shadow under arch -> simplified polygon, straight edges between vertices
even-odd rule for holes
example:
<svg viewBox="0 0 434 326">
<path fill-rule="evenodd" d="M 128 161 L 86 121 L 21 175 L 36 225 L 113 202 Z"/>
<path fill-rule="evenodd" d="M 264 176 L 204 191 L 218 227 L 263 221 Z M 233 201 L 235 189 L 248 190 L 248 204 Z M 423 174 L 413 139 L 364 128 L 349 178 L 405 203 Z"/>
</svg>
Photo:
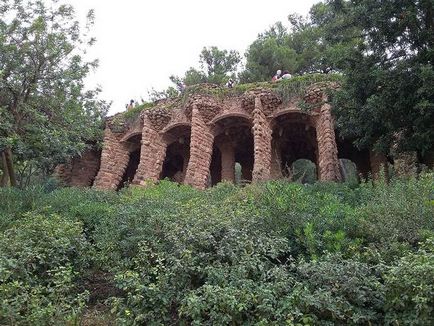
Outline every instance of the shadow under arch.
<svg viewBox="0 0 434 326">
<path fill-rule="evenodd" d="M 184 180 L 190 156 L 191 126 L 189 123 L 179 123 L 168 127 L 163 130 L 163 138 L 167 145 L 166 152 L 161 173 L 159 179 L 168 179 L 175 182 L 182 183 Z"/>
<path fill-rule="evenodd" d="M 140 162 L 141 144 L 142 133 L 135 133 L 135 134 L 131 134 L 129 138 L 124 138 L 122 141 L 123 145 L 128 149 L 129 153 L 129 157 L 128 162 L 121 180 L 117 187 L 117 191 L 126 185 L 132 183 L 133 180 Z"/>
<path fill-rule="evenodd" d="M 368 149 L 364 149 L 360 150 L 355 146 L 351 140 L 345 139 L 338 136 L 338 132 L 335 130 L 336 137 L 336 141 L 338 153 L 338 158 L 340 162 L 340 167 L 342 176 L 344 181 L 346 179 L 345 166 L 349 165 L 342 160 L 345 160 L 353 162 L 356 168 L 356 172 L 357 176 L 360 176 L 366 180 L 371 172 L 370 159 L 370 154 Z"/>
<path fill-rule="evenodd" d="M 299 111 L 289 110 L 275 116 L 271 122 L 272 134 L 272 153 L 271 172 L 272 178 L 291 177 L 291 168 L 294 162 L 301 159 L 305 159 L 313 162 L 316 166 L 316 173 L 318 173 L 318 148 L 315 124 L 313 118 L 310 114 Z"/>
<path fill-rule="evenodd" d="M 213 152 L 210 167 L 210 180 L 208 185 L 212 186 L 222 181 L 235 182 L 235 166 L 237 162 L 241 167 L 241 179 L 245 182 L 251 182 L 252 178 L 252 173 L 254 161 L 254 149 L 252 127 L 252 119 L 246 114 L 234 113 L 230 113 L 221 116 L 214 120 L 212 131 L 214 135 Z"/>
</svg>

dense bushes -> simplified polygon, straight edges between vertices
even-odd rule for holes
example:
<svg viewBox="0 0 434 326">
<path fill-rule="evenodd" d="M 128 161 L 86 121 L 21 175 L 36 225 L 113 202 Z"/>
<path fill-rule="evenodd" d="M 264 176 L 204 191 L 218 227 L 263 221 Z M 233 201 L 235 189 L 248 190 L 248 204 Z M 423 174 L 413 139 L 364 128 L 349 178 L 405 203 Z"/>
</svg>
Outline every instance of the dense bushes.
<svg viewBox="0 0 434 326">
<path fill-rule="evenodd" d="M 56 215 L 48 215 L 44 216 L 31 213 L 27 213 L 11 227 L 5 230 L 0 239 L 0 325 L 9 325 L 24 324 L 28 325 L 55 324 L 77 318 L 81 308 L 85 305 L 87 293 L 79 292 L 75 282 L 79 273 L 88 267 L 87 257 L 88 243 L 83 237 L 81 223 L 68 221 Z"/>
<path fill-rule="evenodd" d="M 94 271 L 108 272 L 110 283 L 120 290 L 104 303 L 110 306 L 117 323 L 126 325 L 155 324 L 255 324 L 259 325 L 366 324 L 429 324 L 433 323 L 434 274 L 433 237 L 434 233 L 433 174 L 427 174 L 417 179 L 402 181 L 366 183 L 360 185 L 320 183 L 309 185 L 276 181 L 239 188 L 224 183 L 204 192 L 166 182 L 145 189 L 130 187 L 118 193 L 73 189 L 61 189 L 48 193 L 33 191 L 31 197 L 20 191 L 1 190 L 0 287 L 2 302 L 0 313 L 0 324 L 57 324 L 80 317 L 87 293 L 83 285 Z"/>
</svg>

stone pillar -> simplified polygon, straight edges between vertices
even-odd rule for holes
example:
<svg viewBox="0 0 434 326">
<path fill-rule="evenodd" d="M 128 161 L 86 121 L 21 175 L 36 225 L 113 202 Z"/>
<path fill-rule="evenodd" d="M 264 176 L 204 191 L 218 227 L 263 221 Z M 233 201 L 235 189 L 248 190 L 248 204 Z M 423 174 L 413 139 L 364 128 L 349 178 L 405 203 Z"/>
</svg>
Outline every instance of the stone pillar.
<svg viewBox="0 0 434 326">
<path fill-rule="evenodd" d="M 145 115 L 144 120 L 144 124 L 142 134 L 140 158 L 140 162 L 133 181 L 133 184 L 137 184 L 144 185 L 147 180 L 156 181 L 158 180 L 162 171 L 164 160 L 166 154 L 167 144 L 157 130 L 153 129 L 148 118 Z"/>
<path fill-rule="evenodd" d="M 381 170 L 383 169 L 385 174 L 386 174 L 386 179 L 387 181 L 388 167 L 387 160 L 384 154 L 376 152 L 372 150 L 370 150 L 369 155 L 370 159 L 370 163 L 372 178 L 377 180 L 380 175 Z"/>
<path fill-rule="evenodd" d="M 223 143 L 219 148 L 221 152 L 221 167 L 222 165 L 221 177 L 222 181 L 228 181 L 233 183 L 235 180 L 235 152 L 232 143 Z"/>
<path fill-rule="evenodd" d="M 190 157 L 185 179 L 185 183 L 199 189 L 205 189 L 207 185 L 207 181 L 208 177 L 212 154 L 214 137 L 208 125 L 204 121 L 196 105 L 194 105 L 192 112 L 192 124 L 190 150 Z"/>
<path fill-rule="evenodd" d="M 104 132 L 104 139 L 101 157 L 101 166 L 94 183 L 94 188 L 107 189 L 116 189 L 121 181 L 124 173 L 129 161 L 129 151 L 126 145 L 119 142 L 119 140 L 113 132 L 107 127 Z"/>
<path fill-rule="evenodd" d="M 269 123 L 262 109 L 262 105 L 260 97 L 255 97 L 255 107 L 253 111 L 254 121 L 253 125 L 254 147 L 254 162 L 253 173 L 252 177 L 253 181 L 268 180 L 271 176 L 271 158 L 272 150 L 271 152 L 272 131 Z"/>
<path fill-rule="evenodd" d="M 331 112 L 331 106 L 327 103 L 322 105 L 316 125 L 316 129 L 318 146 L 318 158 L 319 180 L 322 181 L 340 181 L 341 177 L 339 167 L 338 155 L 334 129 L 334 121 Z"/>
</svg>

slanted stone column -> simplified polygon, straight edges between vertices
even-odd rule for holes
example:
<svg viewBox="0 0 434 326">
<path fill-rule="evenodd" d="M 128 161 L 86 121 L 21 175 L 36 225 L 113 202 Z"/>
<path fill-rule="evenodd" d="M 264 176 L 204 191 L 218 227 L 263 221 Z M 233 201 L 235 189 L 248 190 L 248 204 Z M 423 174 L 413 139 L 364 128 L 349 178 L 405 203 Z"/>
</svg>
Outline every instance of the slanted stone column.
<svg viewBox="0 0 434 326">
<path fill-rule="evenodd" d="M 144 124 L 142 134 L 140 158 L 140 162 L 133 181 L 134 184 L 145 184 L 147 180 L 156 181 L 158 180 L 162 171 L 163 164 L 166 153 L 167 144 L 157 130 L 153 129 L 151 123 L 145 115 L 144 120 Z"/>
<path fill-rule="evenodd" d="M 190 158 L 184 182 L 198 189 L 205 189 L 207 185 L 207 182 L 212 155 L 214 137 L 208 125 L 204 121 L 196 105 L 194 105 L 192 112 L 192 124 L 190 148 Z"/>
<path fill-rule="evenodd" d="M 319 179 L 321 181 L 340 181 L 341 177 L 340 173 L 337 146 L 335 138 L 334 125 L 334 121 L 331 112 L 331 108 L 330 104 L 326 103 L 322 105 L 316 126 L 318 149 L 318 157 Z"/>
<path fill-rule="evenodd" d="M 222 167 L 221 176 L 222 181 L 228 181 L 233 183 L 235 180 L 235 153 L 234 149 L 233 144 L 229 142 L 230 143 L 225 143 L 220 146 L 219 147 L 219 148 L 221 152 L 221 163 Z"/>
<path fill-rule="evenodd" d="M 253 125 L 254 147 L 254 164 L 252 177 L 253 181 L 268 180 L 271 176 L 271 159 L 272 153 L 271 149 L 272 131 L 269 123 L 263 111 L 262 106 L 261 99 L 257 96 L 255 99 L 255 107 L 253 111 L 254 121 Z"/>
<path fill-rule="evenodd" d="M 116 189 L 121 181 L 124 173 L 129 161 L 129 151 L 126 145 L 119 142 L 119 140 L 113 132 L 107 127 L 104 132 L 104 140 L 102 152 L 100 169 L 96 177 L 94 184 L 94 188 L 105 189 Z"/>
</svg>

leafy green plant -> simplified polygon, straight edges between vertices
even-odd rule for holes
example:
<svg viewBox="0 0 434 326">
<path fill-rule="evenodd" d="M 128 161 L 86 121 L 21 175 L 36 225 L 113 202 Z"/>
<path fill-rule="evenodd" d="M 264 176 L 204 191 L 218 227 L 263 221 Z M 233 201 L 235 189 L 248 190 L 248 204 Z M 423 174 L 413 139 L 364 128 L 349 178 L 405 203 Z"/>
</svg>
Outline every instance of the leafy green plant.
<svg viewBox="0 0 434 326">
<path fill-rule="evenodd" d="M 56 215 L 44 216 L 30 213 L 12 227 L 8 228 L 0 237 L 0 295 L 2 299 L 0 303 L 0 323 L 29 325 L 40 324 L 55 324 L 76 319 L 80 311 L 85 305 L 87 293 L 78 289 L 76 283 L 80 272 L 88 266 L 86 251 L 88 244 L 82 234 L 81 223 L 67 221 Z"/>
</svg>

